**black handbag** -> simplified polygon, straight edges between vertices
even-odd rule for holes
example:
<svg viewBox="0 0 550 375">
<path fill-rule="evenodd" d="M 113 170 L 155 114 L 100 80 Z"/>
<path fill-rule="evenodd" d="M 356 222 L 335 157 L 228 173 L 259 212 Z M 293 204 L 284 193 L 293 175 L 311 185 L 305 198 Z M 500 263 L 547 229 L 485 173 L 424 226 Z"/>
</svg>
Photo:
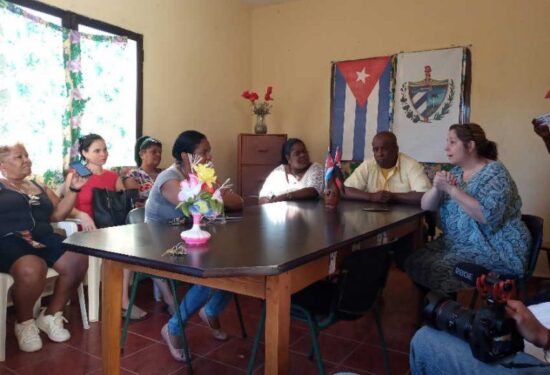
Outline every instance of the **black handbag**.
<svg viewBox="0 0 550 375">
<path fill-rule="evenodd" d="M 92 193 L 92 203 L 94 215 L 94 219 L 96 227 L 101 228 L 122 225 L 126 224 L 126 217 L 129 211 L 133 209 L 138 199 L 138 189 L 129 189 L 116 192 L 98 188 L 93 188 Z"/>
<path fill-rule="evenodd" d="M 0 237 L 3 237 L 13 233 L 24 231 L 33 231 L 35 224 L 28 198 L 27 198 L 22 194 L 7 188 L 2 184 L 0 182 Z"/>
</svg>

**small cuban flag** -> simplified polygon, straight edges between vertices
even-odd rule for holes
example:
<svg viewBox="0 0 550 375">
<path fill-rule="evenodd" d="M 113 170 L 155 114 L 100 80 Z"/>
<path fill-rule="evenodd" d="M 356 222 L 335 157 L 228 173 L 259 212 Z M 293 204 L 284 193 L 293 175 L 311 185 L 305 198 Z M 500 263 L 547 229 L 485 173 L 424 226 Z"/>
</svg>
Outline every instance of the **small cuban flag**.
<svg viewBox="0 0 550 375">
<path fill-rule="evenodd" d="M 330 187 L 331 179 L 334 178 L 334 182 L 341 193 L 345 192 L 344 182 L 344 178 L 343 174 L 341 170 L 341 156 L 340 152 L 337 147 L 334 158 L 332 156 L 329 148 L 326 155 L 324 172 L 324 177 L 325 189 Z"/>
<path fill-rule="evenodd" d="M 324 175 L 325 187 L 327 187 L 333 175 L 334 166 L 334 162 L 332 156 L 330 152 L 330 148 L 328 149 L 325 161 Z"/>
<path fill-rule="evenodd" d="M 391 109 L 390 102 L 392 71 L 392 60 L 391 56 L 339 62 L 333 64 L 332 75 L 331 120 L 331 152 L 340 149 L 342 160 L 350 160 L 361 161 L 372 156 L 371 141 L 375 134 L 381 131 L 389 130 Z"/>
</svg>

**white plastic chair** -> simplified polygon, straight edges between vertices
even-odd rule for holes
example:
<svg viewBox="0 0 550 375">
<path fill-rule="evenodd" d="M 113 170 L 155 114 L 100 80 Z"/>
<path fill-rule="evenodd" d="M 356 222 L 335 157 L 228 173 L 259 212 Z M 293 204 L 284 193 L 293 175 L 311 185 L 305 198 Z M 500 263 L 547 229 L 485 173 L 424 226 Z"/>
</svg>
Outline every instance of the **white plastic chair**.
<svg viewBox="0 0 550 375">
<path fill-rule="evenodd" d="M 88 318 L 89 322 L 95 322 L 99 321 L 100 290 L 101 272 L 101 258 L 89 256 L 87 275 L 85 283 L 88 287 Z M 67 236 L 78 231 L 78 225 L 81 220 L 72 218 L 62 222 L 63 227 L 59 226 L 59 228 L 64 229 Z"/>
<path fill-rule="evenodd" d="M 89 316 L 89 322 L 97 322 L 99 319 L 100 290 L 101 274 L 101 258 L 94 257 L 90 256 L 89 261 L 87 275 L 88 294 Z"/>
<path fill-rule="evenodd" d="M 14 281 L 11 275 L 4 273 L 0 273 L 0 362 L 5 362 L 6 336 L 6 332 L 8 300 L 8 292 Z M 86 304 L 84 294 L 83 284 L 81 283 L 78 288 L 78 295 L 82 319 L 83 329 L 90 329 L 86 308 Z M 73 222 L 61 222 L 57 223 L 52 223 L 53 227 L 65 230 L 67 236 L 77 231 L 77 225 Z M 39 312 L 41 304 L 41 297 L 39 297 L 34 306 L 34 316 L 37 316 Z M 58 277 L 58 273 L 53 269 L 49 267 L 46 278 Z"/>
</svg>

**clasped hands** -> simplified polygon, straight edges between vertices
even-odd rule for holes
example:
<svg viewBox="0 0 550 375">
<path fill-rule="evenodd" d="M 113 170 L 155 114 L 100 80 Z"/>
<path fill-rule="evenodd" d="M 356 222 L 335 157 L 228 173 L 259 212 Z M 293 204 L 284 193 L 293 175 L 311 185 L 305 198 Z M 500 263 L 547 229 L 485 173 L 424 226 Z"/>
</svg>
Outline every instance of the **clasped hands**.
<svg viewBox="0 0 550 375">
<path fill-rule="evenodd" d="M 391 192 L 385 190 L 381 190 L 373 193 L 369 193 L 369 197 L 368 200 L 372 202 L 381 203 L 389 203 L 393 198 L 393 196 Z"/>
<path fill-rule="evenodd" d="M 441 171 L 436 173 L 433 182 L 433 186 L 436 190 L 450 194 L 451 189 L 457 186 L 457 180 L 455 176 L 451 173 L 447 171 Z"/>
</svg>

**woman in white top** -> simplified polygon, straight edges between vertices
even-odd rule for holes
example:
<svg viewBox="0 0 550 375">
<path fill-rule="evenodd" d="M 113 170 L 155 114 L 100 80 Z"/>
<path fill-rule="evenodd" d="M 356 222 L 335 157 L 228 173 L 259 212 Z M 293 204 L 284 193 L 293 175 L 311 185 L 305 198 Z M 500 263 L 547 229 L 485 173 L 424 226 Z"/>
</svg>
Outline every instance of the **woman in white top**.
<svg viewBox="0 0 550 375">
<path fill-rule="evenodd" d="M 259 203 L 262 204 L 274 202 L 294 200 L 316 199 L 322 194 L 323 186 L 323 168 L 320 164 L 310 162 L 309 155 L 306 146 L 300 139 L 294 138 L 290 138 L 284 144 L 282 150 L 282 164 L 275 168 L 267 178 L 259 194 Z"/>
</svg>

